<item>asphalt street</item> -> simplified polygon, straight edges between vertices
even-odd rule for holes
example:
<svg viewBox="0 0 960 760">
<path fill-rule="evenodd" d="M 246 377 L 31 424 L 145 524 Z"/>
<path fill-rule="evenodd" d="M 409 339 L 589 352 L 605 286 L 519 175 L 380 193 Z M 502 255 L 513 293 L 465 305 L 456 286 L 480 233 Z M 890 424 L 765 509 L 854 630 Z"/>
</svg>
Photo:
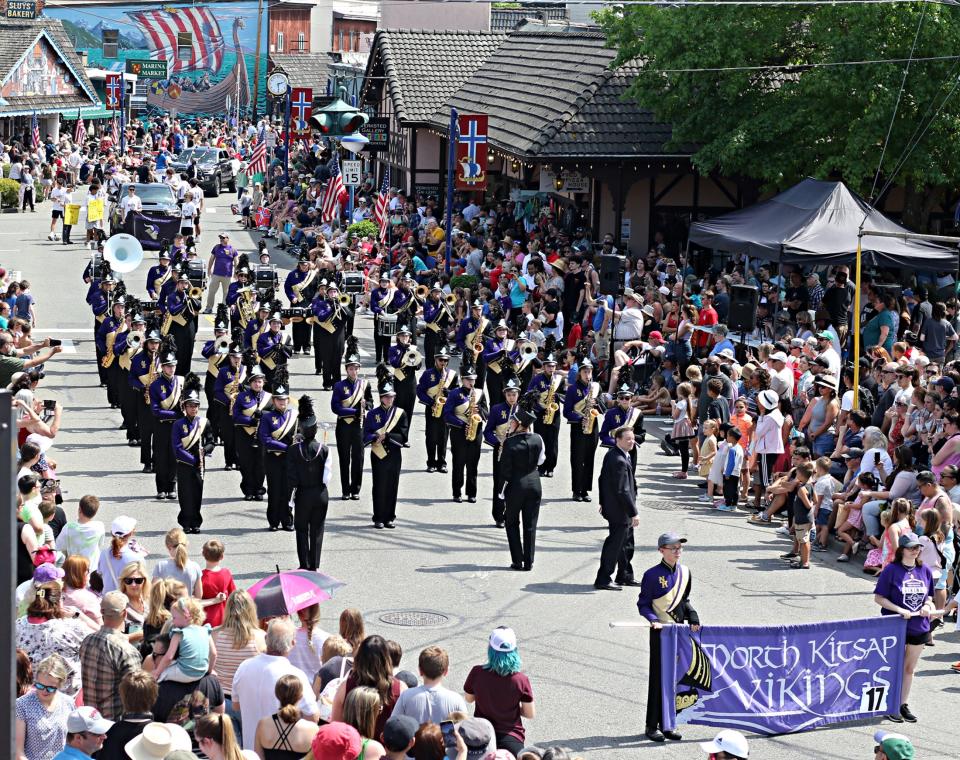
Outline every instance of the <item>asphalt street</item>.
<svg viewBox="0 0 960 760">
<path fill-rule="evenodd" d="M 490 515 L 492 483 L 489 449 L 482 458 L 479 503 L 453 503 L 449 475 L 426 473 L 422 410 L 411 426 L 412 447 L 404 451 L 396 531 L 374 531 L 370 516 L 370 470 L 367 462 L 361 501 L 342 501 L 335 467 L 320 570 L 347 583 L 323 609 L 324 629 L 332 631 L 343 607 L 363 609 L 369 630 L 397 640 L 405 650 L 403 666 L 416 672 L 417 652 L 426 645 L 439 644 L 451 653 L 448 685 L 459 690 L 471 666 L 485 660 L 486 638 L 495 625 L 516 628 L 524 669 L 533 683 L 538 716 L 527 724 L 528 744 L 569 746 L 588 758 L 694 758 L 703 756 L 695 743 L 712 737 L 716 730 L 705 726 L 685 727 L 683 742 L 654 746 L 642 738 L 648 648 L 645 628 L 610 628 L 611 621 L 638 621 L 635 589 L 602 593 L 591 588 L 606 530 L 596 505 L 570 501 L 568 467 L 560 466 L 552 480 L 545 480 L 534 571 L 511 572 L 505 534 L 494 526 Z M 49 364 L 39 397 L 60 399 L 66 409 L 53 452 L 64 484 L 67 513 L 72 517 L 78 497 L 90 492 L 100 496 L 104 522 L 125 513 L 138 519 L 138 534 L 156 562 L 163 554 L 162 535 L 175 524 L 176 503 L 155 501 L 153 476 L 141 474 L 137 450 L 126 447 L 118 411 L 111 411 L 97 382 L 90 316 L 81 275 L 91 251 L 46 241 L 50 206 L 43 203 L 36 213 L 0 215 L 0 264 L 30 280 L 37 300 L 38 335 L 64 338 L 66 351 Z M 748 525 L 743 514 L 718 514 L 698 503 L 695 484 L 669 478 L 679 460 L 664 457 L 650 439 L 639 450 L 640 517 L 635 564 L 637 575 L 657 561 L 656 536 L 670 528 L 690 537 L 683 560 L 693 570 L 693 602 L 705 624 L 774 624 L 876 616 L 871 581 L 854 564 L 839 566 L 833 554 L 815 554 L 810 572 L 793 572 L 776 557 L 789 545 L 769 529 Z M 226 540 L 226 561 L 240 585 L 248 585 L 276 568 L 296 567 L 295 534 L 266 531 L 265 504 L 242 501 L 238 472 L 225 472 L 219 450 L 207 464 L 203 534 L 191 537 L 190 554 L 199 561 L 202 541 L 214 535 Z M 960 677 L 948 669 L 960 657 L 959 634 L 949 633 L 924 652 L 910 704 L 920 723 L 898 727 L 913 738 L 920 758 L 958 758 L 956 719 L 960 705 Z M 752 738 L 751 758 L 872 758 L 875 723 L 860 723 L 771 738 Z M 238 248 L 252 253 L 256 242 L 238 227 L 225 195 L 208 203 L 200 251 L 205 256 L 222 230 L 229 230 Z M 296 357 L 291 364 L 292 395 L 311 393 L 324 422 L 334 421 L 310 358 Z M 359 316 L 356 324 L 365 360 L 363 375 L 373 378 L 371 319 Z M 146 270 L 157 258 L 150 253 L 140 269 L 126 277 L 129 292 L 143 297 Z M 562 431 L 560 463 L 568 462 L 568 433 Z M 212 336 L 210 317 L 204 317 L 198 341 Z M 432 615 L 390 616 L 395 612 L 426 612 Z M 196 358 L 194 370 L 202 374 L 206 365 Z"/>
</svg>

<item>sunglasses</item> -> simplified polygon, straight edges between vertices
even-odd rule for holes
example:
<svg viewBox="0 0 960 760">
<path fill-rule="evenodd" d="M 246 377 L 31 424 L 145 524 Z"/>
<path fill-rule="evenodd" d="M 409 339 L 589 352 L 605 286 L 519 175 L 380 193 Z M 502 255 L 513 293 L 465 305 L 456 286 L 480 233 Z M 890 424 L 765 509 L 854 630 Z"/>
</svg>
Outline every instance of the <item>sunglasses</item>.
<svg viewBox="0 0 960 760">
<path fill-rule="evenodd" d="M 45 692 L 49 694 L 55 694 L 58 690 L 58 686 L 53 686 L 45 685 L 38 682 L 34 682 L 34 688 L 39 692 Z"/>
<path fill-rule="evenodd" d="M 124 579 L 124 584 L 129 586 L 130 585 L 141 585 L 145 582 L 145 578 L 131 578 L 133 577 Z"/>
</svg>

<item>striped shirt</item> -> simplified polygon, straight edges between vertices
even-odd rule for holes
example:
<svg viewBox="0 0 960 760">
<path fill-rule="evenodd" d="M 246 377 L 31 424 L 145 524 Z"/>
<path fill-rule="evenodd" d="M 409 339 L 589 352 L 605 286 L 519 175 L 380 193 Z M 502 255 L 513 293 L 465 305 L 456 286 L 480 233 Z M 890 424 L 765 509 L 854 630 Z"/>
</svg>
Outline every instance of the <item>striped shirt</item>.
<svg viewBox="0 0 960 760">
<path fill-rule="evenodd" d="M 230 696 L 234 674 L 241 663 L 261 653 L 265 647 L 265 634 L 260 631 L 255 632 L 254 637 L 240 648 L 234 648 L 234 640 L 232 632 L 223 628 L 217 628 L 212 635 L 217 651 L 217 657 L 215 675 L 218 679 L 225 695 Z"/>
</svg>

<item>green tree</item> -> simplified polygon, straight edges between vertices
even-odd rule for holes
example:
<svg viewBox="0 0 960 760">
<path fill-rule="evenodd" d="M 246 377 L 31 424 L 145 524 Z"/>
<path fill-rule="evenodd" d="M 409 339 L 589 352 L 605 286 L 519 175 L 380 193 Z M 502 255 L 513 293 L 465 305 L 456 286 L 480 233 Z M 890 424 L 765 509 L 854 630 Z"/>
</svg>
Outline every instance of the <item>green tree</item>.
<svg viewBox="0 0 960 760">
<path fill-rule="evenodd" d="M 629 6 L 605 10 L 596 15 L 618 55 L 615 65 L 642 60 L 644 65 L 629 94 L 673 128 L 672 147 L 693 150 L 693 162 L 700 171 L 757 178 L 769 188 L 785 187 L 806 176 L 839 178 L 868 198 L 906 64 L 896 63 L 810 67 L 814 64 L 908 58 L 922 16 L 914 58 L 944 57 L 960 53 L 960 10 L 944 5 L 903 3 L 865 5 L 688 7 Z M 923 230 L 930 211 L 945 200 L 960 166 L 960 91 L 950 94 L 960 76 L 960 60 L 914 61 L 911 65 L 882 166 L 877 191 L 891 177 L 906 190 L 904 220 Z M 900 169 L 894 170 L 914 135 L 920 132 L 946 98 L 946 104 Z M 679 69 L 784 66 L 792 68 L 683 72 Z"/>
</svg>

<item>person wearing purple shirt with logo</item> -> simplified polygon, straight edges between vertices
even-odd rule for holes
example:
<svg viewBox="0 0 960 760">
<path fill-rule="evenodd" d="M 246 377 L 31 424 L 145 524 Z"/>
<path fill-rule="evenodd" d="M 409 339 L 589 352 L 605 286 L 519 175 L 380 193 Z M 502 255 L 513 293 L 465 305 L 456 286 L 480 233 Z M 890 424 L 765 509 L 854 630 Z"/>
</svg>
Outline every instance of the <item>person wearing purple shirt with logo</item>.
<svg viewBox="0 0 960 760">
<path fill-rule="evenodd" d="M 219 236 L 219 243 L 214 246 L 208 259 L 207 272 L 208 279 L 207 286 L 207 300 L 204 314 L 211 314 L 218 290 L 222 290 L 222 299 L 225 304 L 228 289 L 232 280 L 234 263 L 238 255 L 237 251 L 230 243 L 229 235 L 222 232 Z"/>
<path fill-rule="evenodd" d="M 878 576 L 874 597 L 883 615 L 900 615 L 907 620 L 906 645 L 899 712 L 886 716 L 893 722 L 916 722 L 917 718 L 910 710 L 907 704 L 914 674 L 925 645 L 932 641 L 930 618 L 935 611 L 933 603 L 934 584 L 931 569 L 923 565 L 919 557 L 922 544 L 914 533 L 909 533 L 900 537 L 894 560 Z"/>
</svg>

